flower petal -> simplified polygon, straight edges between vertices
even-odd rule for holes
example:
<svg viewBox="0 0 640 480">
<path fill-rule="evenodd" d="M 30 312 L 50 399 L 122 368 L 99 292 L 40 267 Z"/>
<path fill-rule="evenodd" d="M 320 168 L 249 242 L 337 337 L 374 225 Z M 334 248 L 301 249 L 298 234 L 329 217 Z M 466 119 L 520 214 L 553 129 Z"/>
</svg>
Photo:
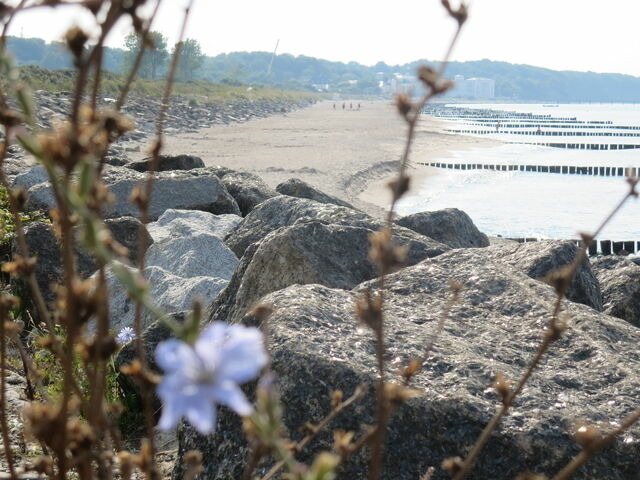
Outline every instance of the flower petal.
<svg viewBox="0 0 640 480">
<path fill-rule="evenodd" d="M 176 427 L 178 422 L 184 413 L 182 406 L 185 404 L 172 398 L 162 404 L 162 414 L 157 426 L 160 430 L 170 430 Z"/>
<path fill-rule="evenodd" d="M 189 345 L 176 339 L 169 339 L 158 344 L 155 351 L 155 358 L 158 365 L 166 372 L 193 371 L 199 363 L 194 351 Z"/>
<path fill-rule="evenodd" d="M 214 322 L 203 329 L 194 345 L 194 349 L 206 368 L 210 370 L 216 369 L 220 361 L 221 350 L 227 336 L 228 325 L 223 322 Z"/>
<path fill-rule="evenodd" d="M 234 410 L 238 415 L 247 416 L 251 414 L 254 410 L 252 405 L 246 398 L 240 387 L 232 382 L 223 382 L 215 386 L 212 391 L 216 401 Z"/>
<path fill-rule="evenodd" d="M 223 360 L 218 367 L 217 377 L 222 380 L 231 380 L 237 383 L 243 383 L 257 377 L 260 371 L 268 362 L 268 357 L 264 347 L 263 335 L 258 329 L 251 327 L 246 327 L 239 325 L 235 325 L 228 328 L 229 336 L 227 342 L 225 342 L 221 356 Z"/>
<path fill-rule="evenodd" d="M 187 408 L 185 416 L 188 422 L 201 434 L 208 434 L 213 432 L 216 426 L 217 418 L 216 405 L 207 397 L 203 396 L 196 402 L 192 402 Z"/>
</svg>

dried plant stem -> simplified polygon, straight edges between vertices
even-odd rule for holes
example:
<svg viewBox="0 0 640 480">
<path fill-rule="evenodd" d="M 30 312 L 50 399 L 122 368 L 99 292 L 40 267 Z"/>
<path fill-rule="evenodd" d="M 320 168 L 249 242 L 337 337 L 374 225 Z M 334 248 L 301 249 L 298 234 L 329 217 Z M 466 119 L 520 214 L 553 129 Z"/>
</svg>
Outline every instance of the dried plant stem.
<svg viewBox="0 0 640 480">
<path fill-rule="evenodd" d="M 64 347 L 58 338 L 55 333 L 55 326 L 47 308 L 43 296 L 36 279 L 35 272 L 31 271 L 26 277 L 26 280 L 36 307 L 40 320 L 44 322 L 47 327 L 52 350 L 61 361 L 65 363 L 66 352 Z M 9 207 L 16 229 L 15 228 L 16 239 L 20 253 L 25 258 L 29 258 L 29 249 L 24 231 L 24 228 L 16 199 L 12 193 L 11 187 L 2 167 L 2 163 L 6 157 L 8 145 L 8 141 L 2 142 L 0 153 L 0 183 L 6 190 L 9 194 Z M 72 387 L 81 399 L 82 397 L 81 390 L 75 379 L 71 378 Z M 5 129 L 5 139 L 11 138 L 12 130 L 8 125 Z"/>
<path fill-rule="evenodd" d="M 422 355 L 419 359 L 415 360 L 415 368 L 408 367 L 405 371 L 404 376 L 404 381 L 405 385 L 409 384 L 411 379 L 423 366 L 440 336 L 448 319 L 449 319 L 454 305 L 459 301 L 461 287 L 453 282 L 450 286 L 452 290 L 452 295 L 445 305 L 439 319 L 435 330 L 431 335 Z"/>
<path fill-rule="evenodd" d="M 28 0 L 21 0 L 17 7 L 10 13 L 9 17 L 4 25 L 0 39 L 0 49 L 4 51 L 6 43 L 6 39 L 8 32 L 9 28 L 18 12 L 25 9 L 25 5 Z"/>
<path fill-rule="evenodd" d="M 613 430 L 605 436 L 586 448 L 575 457 L 559 472 L 554 476 L 552 480 L 565 480 L 569 478 L 594 455 L 609 445 L 619 436 L 640 420 L 640 408 L 638 408 L 623 420 L 620 426 Z"/>
<path fill-rule="evenodd" d="M 368 478 L 372 480 L 377 480 L 381 475 L 383 460 L 383 452 L 389 415 L 389 407 L 385 391 L 385 367 L 384 358 L 385 348 L 384 321 L 373 330 L 376 337 L 376 355 L 379 380 L 378 380 L 376 408 L 376 427 L 371 438 L 371 454 Z M 393 218 L 397 203 L 403 193 L 401 187 L 406 178 L 406 171 L 408 167 L 411 149 L 415 134 L 416 127 L 423 109 L 429 100 L 440 93 L 431 88 L 405 117 L 408 127 L 406 139 L 402 155 L 399 164 L 396 185 L 392 190 L 393 194 L 392 201 L 387 214 L 386 224 L 390 234 L 393 230 Z M 459 23 L 439 70 L 439 77 L 443 74 L 452 51 L 459 37 L 464 21 Z M 381 300 L 381 313 L 384 309 L 385 289 L 385 280 L 389 272 L 388 266 L 383 265 L 378 284 L 378 289 Z"/>
<path fill-rule="evenodd" d="M 14 465 L 14 459 L 9 434 L 7 419 L 6 388 L 6 340 L 5 323 L 8 319 L 5 314 L 7 312 L 2 312 L 0 319 L 0 425 L 2 429 L 2 438 L 5 456 L 10 474 L 12 479 L 16 479 L 17 477 Z"/>
<path fill-rule="evenodd" d="M 142 40 L 141 47 L 137 54 L 132 67 L 128 74 L 127 78 L 121 91 L 116 103 L 116 110 L 120 111 L 124 104 L 134 80 L 140 67 L 146 48 L 146 42 L 154 20 L 161 4 L 163 0 L 158 0 L 146 26 L 142 34 Z"/>
<path fill-rule="evenodd" d="M 20 254 L 26 258 L 29 256 L 29 248 L 24 233 L 24 229 L 19 211 L 19 207 L 13 195 L 11 195 L 11 186 L 0 163 L 0 185 L 4 187 L 8 193 L 10 211 L 16 227 L 16 240 Z M 57 350 L 60 346 L 55 336 L 55 326 L 46 306 L 43 296 L 38 285 L 34 272 L 31 272 L 26 279 L 29 287 L 40 319 L 46 325 L 52 340 L 54 348 Z M 5 160 L 8 145 L 4 141 L 0 155 L 0 162 Z M 11 129 L 7 128 L 6 133 L 7 138 L 12 134 Z"/>
<path fill-rule="evenodd" d="M 107 362 L 102 352 L 103 348 L 103 340 L 109 337 L 109 308 L 107 301 L 102 301 L 98 306 L 97 334 L 94 341 L 97 352 L 96 356 L 97 358 L 92 377 L 91 402 L 89 412 L 89 422 L 96 425 L 102 414 L 102 409 L 105 386 Z M 98 271 L 98 283 L 96 288 L 100 293 L 99 298 L 108 299 L 106 280 L 106 269 L 104 263 L 101 263 Z"/>
<path fill-rule="evenodd" d="M 35 377 L 35 369 L 30 358 L 26 351 L 21 339 L 20 339 L 19 335 L 14 335 L 12 339 L 14 342 L 21 358 L 22 363 L 25 376 L 26 388 L 25 392 L 28 400 L 32 402 L 35 398 L 36 391 L 33 385 L 31 377 Z M 42 392 L 39 393 L 44 396 Z"/>
<path fill-rule="evenodd" d="M 470 472 L 473 467 L 475 460 L 489 439 L 491 435 L 511 406 L 536 368 L 554 340 L 552 335 L 547 334 L 524 374 L 520 379 L 515 389 L 503 399 L 503 404 L 491 420 L 486 426 L 468 454 L 457 472 L 454 476 L 454 480 L 461 480 Z M 560 310 L 562 297 L 559 295 L 555 303 L 554 312 L 552 317 L 551 324 L 555 323 Z M 549 330 L 553 327 L 549 326 Z"/>
<path fill-rule="evenodd" d="M 348 398 L 334 407 L 319 423 L 315 425 L 312 431 L 292 447 L 292 451 L 296 453 L 300 452 L 308 444 L 326 427 L 331 423 L 336 416 L 355 402 L 361 399 L 366 391 L 363 386 L 359 386 L 353 394 Z M 275 476 L 285 465 L 289 461 L 293 460 L 294 456 L 290 453 L 289 453 L 272 467 L 260 480 L 269 480 Z"/>
<path fill-rule="evenodd" d="M 371 443 L 371 453 L 369 474 L 369 478 L 373 480 L 380 478 L 382 466 L 384 441 L 390 412 L 385 390 L 384 357 L 385 350 L 384 333 L 381 322 L 380 327 L 375 330 L 376 340 L 376 352 L 377 366 L 379 375 L 378 384 L 376 392 L 376 428 L 372 436 Z"/>
<path fill-rule="evenodd" d="M 155 176 L 159 159 L 159 155 L 163 142 L 164 122 L 171 94 L 181 50 L 179 46 L 186 33 L 186 28 L 194 0 L 191 0 L 185 9 L 183 20 L 180 31 L 178 45 L 173 55 L 160 110 L 157 121 L 155 142 L 152 152 L 152 158 L 144 187 L 144 193 L 138 199 L 141 212 L 141 230 L 150 221 L 149 210 L 152 195 Z M 142 381 L 141 384 L 143 408 L 152 466 L 147 474 L 148 480 L 155 480 L 159 475 L 155 461 L 155 449 L 153 407 L 153 394 L 147 381 Z M 147 364 L 142 337 L 142 303 L 137 301 L 134 315 L 135 345 L 136 354 L 141 365 L 143 376 L 147 369 Z M 142 275 L 144 271 L 144 236 L 141 231 L 138 240 L 139 249 L 138 268 Z"/>
</svg>

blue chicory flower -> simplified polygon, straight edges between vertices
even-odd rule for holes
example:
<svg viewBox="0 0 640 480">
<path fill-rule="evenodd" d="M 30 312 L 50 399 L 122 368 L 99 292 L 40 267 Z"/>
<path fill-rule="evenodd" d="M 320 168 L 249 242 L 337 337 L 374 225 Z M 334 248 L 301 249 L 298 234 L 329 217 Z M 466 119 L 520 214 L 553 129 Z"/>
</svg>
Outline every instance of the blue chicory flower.
<svg viewBox="0 0 640 480">
<path fill-rule="evenodd" d="M 124 327 L 118 334 L 116 337 L 116 341 L 119 345 L 123 345 L 133 340 L 136 336 L 135 331 L 132 327 Z"/>
<path fill-rule="evenodd" d="M 257 328 L 214 322 L 203 330 L 193 346 L 174 338 L 161 342 L 156 349 L 155 355 L 157 363 L 166 373 L 156 391 L 163 404 L 162 413 L 158 426 L 162 431 L 174 428 L 182 416 L 202 434 L 212 433 L 216 425 L 216 404 L 223 404 L 242 416 L 248 416 L 253 412 L 253 408 L 238 385 L 257 377 L 268 360 L 262 334 Z"/>
</svg>

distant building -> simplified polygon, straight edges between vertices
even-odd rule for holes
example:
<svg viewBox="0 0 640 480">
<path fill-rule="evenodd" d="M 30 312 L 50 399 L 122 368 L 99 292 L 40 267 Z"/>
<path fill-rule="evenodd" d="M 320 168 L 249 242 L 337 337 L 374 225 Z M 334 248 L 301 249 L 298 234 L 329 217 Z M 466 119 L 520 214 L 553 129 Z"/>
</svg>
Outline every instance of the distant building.
<svg viewBox="0 0 640 480">
<path fill-rule="evenodd" d="M 491 99 L 495 98 L 495 81 L 488 78 L 472 78 L 466 79 L 461 75 L 455 75 L 453 81 L 454 79 L 455 86 L 450 95 L 455 98 L 487 99 Z"/>
</svg>

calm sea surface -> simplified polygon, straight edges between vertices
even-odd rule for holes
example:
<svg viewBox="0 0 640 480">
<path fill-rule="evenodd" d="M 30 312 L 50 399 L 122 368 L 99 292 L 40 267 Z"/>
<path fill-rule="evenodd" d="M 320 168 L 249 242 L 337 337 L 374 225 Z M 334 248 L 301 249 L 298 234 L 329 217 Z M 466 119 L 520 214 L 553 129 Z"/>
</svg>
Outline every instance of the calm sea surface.
<svg viewBox="0 0 640 480">
<path fill-rule="evenodd" d="M 502 172 L 482 170 L 463 171 L 442 169 L 438 175 L 428 178 L 413 195 L 407 197 L 398 205 L 398 213 L 405 215 L 421 211 L 455 207 L 467 212 L 481 230 L 488 234 L 509 237 L 576 238 L 579 231 L 593 231 L 628 190 L 624 177 L 607 177 L 526 172 Z M 593 166 L 640 167 L 640 150 L 575 150 L 520 144 L 505 144 L 499 146 L 454 152 L 454 158 L 441 159 L 448 163 L 462 163 Z M 491 105 L 464 105 L 465 108 L 482 108 L 540 114 L 549 114 L 555 117 L 575 117 L 579 120 L 592 121 L 612 121 L 614 125 L 640 126 L 640 105 L 583 104 L 561 105 L 554 107 L 530 104 Z M 640 202 L 632 199 L 605 230 L 599 238 L 614 240 L 640 240 Z M 567 137 L 544 137 L 543 142 L 640 143 L 640 138 L 601 137 L 597 136 L 571 139 Z M 502 134 L 482 136 L 507 141 L 541 141 L 540 137 Z M 466 124 L 462 121 L 448 121 L 446 125 L 457 129 Z"/>
</svg>

